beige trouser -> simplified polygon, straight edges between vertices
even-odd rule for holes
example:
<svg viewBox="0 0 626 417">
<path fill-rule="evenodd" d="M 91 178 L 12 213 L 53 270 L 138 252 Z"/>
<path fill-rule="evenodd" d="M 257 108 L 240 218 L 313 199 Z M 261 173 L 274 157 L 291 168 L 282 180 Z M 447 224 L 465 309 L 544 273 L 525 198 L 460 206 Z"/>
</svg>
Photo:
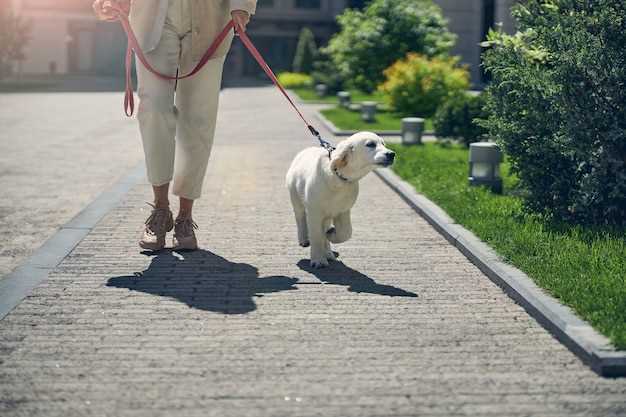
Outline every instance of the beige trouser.
<svg viewBox="0 0 626 417">
<path fill-rule="evenodd" d="M 148 180 L 154 187 L 166 184 L 173 180 L 173 194 L 188 199 L 196 199 L 200 197 L 204 179 L 213 142 L 224 58 L 211 59 L 202 70 L 191 78 L 180 80 L 175 93 L 175 82 L 160 79 L 150 73 L 139 62 L 137 66 L 139 103 L 138 118 L 145 156 Z M 180 66 L 180 74 L 188 73 L 195 66 L 191 51 L 191 8 L 188 0 L 170 1 L 162 37 L 156 49 L 145 55 L 156 70 L 165 74 L 175 75 Z"/>
</svg>

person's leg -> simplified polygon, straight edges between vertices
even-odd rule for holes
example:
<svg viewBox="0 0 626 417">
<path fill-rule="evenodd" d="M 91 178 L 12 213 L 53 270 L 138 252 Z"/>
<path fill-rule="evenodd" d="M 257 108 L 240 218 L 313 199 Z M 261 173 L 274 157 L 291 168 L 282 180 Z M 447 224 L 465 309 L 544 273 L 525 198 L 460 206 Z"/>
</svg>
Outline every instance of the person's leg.
<svg viewBox="0 0 626 417">
<path fill-rule="evenodd" d="M 176 142 L 176 158 L 174 172 L 173 193 L 180 198 L 180 210 L 176 220 L 173 243 L 175 248 L 182 249 L 197 249 L 197 242 L 194 231 L 197 227 L 192 218 L 193 201 L 201 196 L 203 181 L 205 176 L 212 147 L 215 129 L 224 58 L 217 58 L 209 61 L 203 69 L 193 77 L 179 82 L 176 98 L 176 104 L 179 111 Z M 194 63 L 185 58 L 185 41 L 183 41 L 183 52 L 181 68 L 188 72 Z"/>
<path fill-rule="evenodd" d="M 137 67 L 139 105 L 137 114 L 143 145 L 148 181 L 154 186 L 155 198 L 155 203 L 161 204 L 168 201 L 167 192 L 167 187 L 172 178 L 173 174 L 175 148 L 176 116 L 174 105 L 174 82 L 160 79 L 148 71 L 139 61 Z M 165 74 L 176 74 L 180 51 L 180 42 L 175 32 L 165 30 L 160 43 L 156 49 L 147 54 L 147 58 L 156 70 Z"/>
<path fill-rule="evenodd" d="M 173 176 L 175 146 L 176 116 L 174 105 L 174 82 L 160 79 L 148 71 L 142 64 L 138 62 L 137 66 L 139 105 L 137 116 L 139 123 L 145 157 L 147 176 L 153 187 L 154 199 L 153 211 L 146 221 L 146 226 L 139 244 L 142 248 L 149 250 L 161 250 L 165 245 L 165 234 L 172 229 L 174 225 L 172 214 L 169 208 L 169 184 Z M 159 44 L 156 49 L 148 53 L 147 57 L 153 67 L 161 73 L 175 75 L 179 64 L 180 50 L 180 41 L 179 36 L 171 25 L 166 24 Z"/>
<path fill-rule="evenodd" d="M 194 200 L 200 197 L 214 138 L 224 58 L 217 58 L 209 61 L 203 69 L 193 77 L 179 82 L 178 90 L 176 96 L 176 105 L 180 112 L 178 120 L 177 130 L 176 151 L 177 156 L 174 171 L 173 193 L 181 198 L 181 207 L 190 211 Z"/>
</svg>

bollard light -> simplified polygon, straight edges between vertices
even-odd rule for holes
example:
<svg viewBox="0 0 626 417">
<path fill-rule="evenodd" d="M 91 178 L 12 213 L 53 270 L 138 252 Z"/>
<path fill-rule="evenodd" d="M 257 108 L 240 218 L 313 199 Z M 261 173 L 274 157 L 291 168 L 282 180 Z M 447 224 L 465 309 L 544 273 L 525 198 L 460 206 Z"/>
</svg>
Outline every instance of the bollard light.
<svg viewBox="0 0 626 417">
<path fill-rule="evenodd" d="M 469 161 L 469 181 L 470 185 L 476 186 L 480 185 L 489 187 L 494 192 L 499 194 L 502 193 L 502 179 L 500 173 L 500 164 L 503 159 L 503 155 L 500 149 L 495 143 L 487 142 L 479 142 L 470 144 Z"/>
<path fill-rule="evenodd" d="M 349 108 L 351 103 L 351 93 L 347 91 L 339 91 L 337 94 L 340 106 L 345 108 Z"/>
<path fill-rule="evenodd" d="M 402 144 L 407 145 L 417 145 L 422 144 L 422 136 L 424 129 L 424 119 L 416 117 L 408 117 L 402 119 Z"/>
<path fill-rule="evenodd" d="M 322 83 L 315 85 L 315 90 L 317 94 L 320 97 L 325 97 L 328 91 L 328 88 L 326 84 L 320 84 Z"/>
<path fill-rule="evenodd" d="M 375 121 L 375 116 L 377 108 L 377 103 L 372 101 L 367 101 L 362 103 L 361 109 L 361 113 L 362 119 L 366 122 L 371 123 Z"/>
</svg>

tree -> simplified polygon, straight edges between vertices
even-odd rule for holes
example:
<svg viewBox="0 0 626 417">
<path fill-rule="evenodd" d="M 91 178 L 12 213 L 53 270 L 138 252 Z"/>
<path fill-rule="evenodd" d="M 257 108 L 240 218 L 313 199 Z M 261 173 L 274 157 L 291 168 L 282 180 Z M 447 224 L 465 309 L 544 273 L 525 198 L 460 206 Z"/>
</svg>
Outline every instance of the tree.
<svg viewBox="0 0 626 417">
<path fill-rule="evenodd" d="M 25 59 L 24 49 L 30 40 L 32 27 L 31 23 L 26 21 L 19 16 L 15 15 L 5 7 L 0 10 L 0 79 L 11 73 L 13 62 Z"/>
<path fill-rule="evenodd" d="M 317 56 L 317 47 L 313 33 L 309 28 L 305 27 L 300 32 L 296 51 L 293 63 L 293 72 L 309 74 L 313 71 L 313 63 Z"/>
<path fill-rule="evenodd" d="M 341 77 L 353 87 L 369 92 L 373 91 L 384 78 L 383 71 L 392 64 L 412 51 L 429 57 L 447 54 L 454 45 L 455 36 L 447 30 L 447 21 L 442 17 L 441 9 L 430 0 L 372 0 L 363 11 L 351 9 L 345 10 L 337 19 L 341 30 L 334 35 L 325 51 L 331 58 Z"/>
<path fill-rule="evenodd" d="M 492 73 L 493 81 L 488 90 L 488 111 L 490 115 L 485 124 L 491 135 L 502 144 L 522 185 L 528 192 L 527 207 L 560 220 L 592 224 L 626 224 L 626 87 L 626 5 L 623 0 L 528 0 L 513 9 L 518 22 L 520 31 L 512 36 L 497 32 L 490 32 L 488 46 L 492 46 L 485 56 L 486 68 Z"/>
</svg>

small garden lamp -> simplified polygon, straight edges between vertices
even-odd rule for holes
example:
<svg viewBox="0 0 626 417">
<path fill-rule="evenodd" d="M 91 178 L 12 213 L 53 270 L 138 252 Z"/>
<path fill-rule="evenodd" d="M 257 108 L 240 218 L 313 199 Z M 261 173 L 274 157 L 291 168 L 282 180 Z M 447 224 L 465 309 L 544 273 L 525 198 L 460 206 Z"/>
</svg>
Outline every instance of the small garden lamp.
<svg viewBox="0 0 626 417">
<path fill-rule="evenodd" d="M 325 84 L 320 83 L 315 86 L 315 90 L 317 94 L 319 97 L 323 97 L 326 96 L 328 89 L 327 85 Z"/>
<path fill-rule="evenodd" d="M 422 143 L 422 136 L 424 128 L 424 119 L 416 117 L 408 117 L 402 119 L 402 144 L 407 145 L 418 145 Z"/>
<path fill-rule="evenodd" d="M 375 116 L 377 108 L 377 103 L 373 101 L 366 101 L 362 103 L 361 109 L 361 113 L 362 119 L 366 122 L 371 123 L 375 121 Z"/>
<path fill-rule="evenodd" d="M 503 159 L 503 155 L 500 149 L 495 143 L 487 142 L 479 142 L 470 144 L 469 161 L 469 184 L 475 186 L 481 185 L 489 187 L 492 191 L 499 194 L 502 193 L 502 179 L 500 175 L 500 164 Z"/>
<path fill-rule="evenodd" d="M 346 91 L 339 91 L 337 94 L 340 106 L 348 109 L 351 103 L 351 96 L 350 92 Z"/>
</svg>

